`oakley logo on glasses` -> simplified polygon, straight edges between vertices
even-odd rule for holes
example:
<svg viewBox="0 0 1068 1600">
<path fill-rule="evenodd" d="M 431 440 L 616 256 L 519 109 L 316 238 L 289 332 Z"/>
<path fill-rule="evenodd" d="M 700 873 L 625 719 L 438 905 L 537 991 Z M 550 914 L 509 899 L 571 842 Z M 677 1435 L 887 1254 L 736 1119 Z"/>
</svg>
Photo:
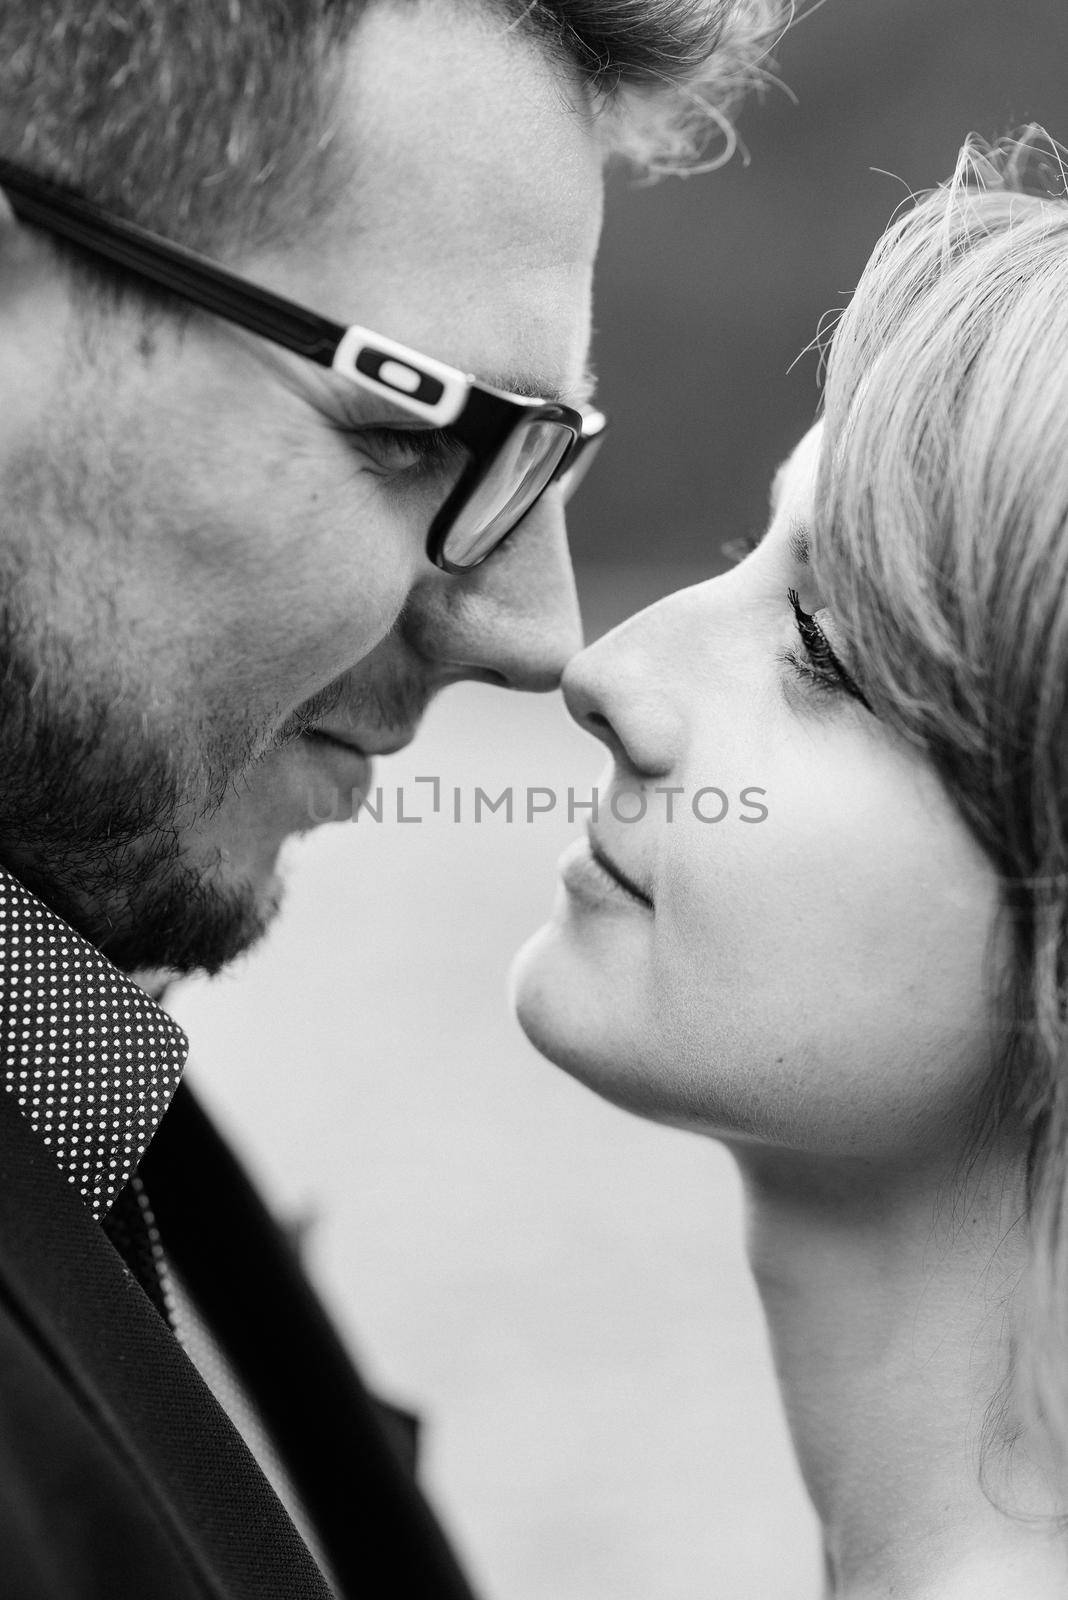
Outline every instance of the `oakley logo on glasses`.
<svg viewBox="0 0 1068 1600">
<path fill-rule="evenodd" d="M 455 421 L 463 410 L 470 384 L 459 371 L 393 340 L 356 325 L 347 328 L 330 361 L 333 369 L 363 387 L 376 391 L 404 410 L 436 427 L 443 427 Z"/>
</svg>

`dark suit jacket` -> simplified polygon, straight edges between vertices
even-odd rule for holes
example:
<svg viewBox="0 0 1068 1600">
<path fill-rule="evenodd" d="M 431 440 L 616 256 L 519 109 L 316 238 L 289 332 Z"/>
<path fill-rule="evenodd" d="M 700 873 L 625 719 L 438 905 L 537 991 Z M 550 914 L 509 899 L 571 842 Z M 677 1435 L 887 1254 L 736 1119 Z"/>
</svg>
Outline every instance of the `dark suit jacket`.
<svg viewBox="0 0 1068 1600">
<path fill-rule="evenodd" d="M 8 1096 L 0 1094 L 0 1600 L 329 1600 L 323 1579 L 254 1459 L 160 1316 Z M 383 1418 L 345 1354 L 283 1233 L 276 1227 L 213 1126 L 185 1087 L 180 1088 L 140 1169 L 166 1249 L 270 1429 L 344 1595 L 470 1600 L 470 1591 Z"/>
</svg>

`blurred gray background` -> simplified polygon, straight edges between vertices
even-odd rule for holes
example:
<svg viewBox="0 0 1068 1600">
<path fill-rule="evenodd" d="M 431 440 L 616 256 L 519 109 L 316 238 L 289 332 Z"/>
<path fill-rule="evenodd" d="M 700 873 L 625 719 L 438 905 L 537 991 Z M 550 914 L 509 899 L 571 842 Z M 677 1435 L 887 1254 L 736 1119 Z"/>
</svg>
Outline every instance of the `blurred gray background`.
<svg viewBox="0 0 1068 1600">
<path fill-rule="evenodd" d="M 932 185 L 951 174 L 957 150 L 970 130 L 992 138 L 1034 120 L 1068 144 L 1068 7 L 1056 0 L 826 0 L 788 33 L 775 54 L 782 84 L 744 107 L 737 121 L 750 160 L 735 159 L 718 173 L 645 187 L 619 172 L 612 185 L 597 288 L 595 353 L 601 398 L 613 421 L 594 482 L 576 501 L 570 518 L 576 559 L 592 564 L 591 593 L 600 584 L 600 564 L 622 560 L 707 567 L 723 539 L 762 530 L 771 472 L 812 420 L 817 398 L 815 354 L 794 360 L 812 342 L 821 314 L 844 303 L 881 229 L 907 192 Z"/>
<path fill-rule="evenodd" d="M 817 1538 L 781 1421 L 761 1319 L 744 1260 L 740 1203 L 730 1163 L 711 1143 L 647 1126 L 597 1101 L 536 1057 L 510 1022 L 504 992 L 510 954 L 549 911 L 558 854 L 577 830 L 558 814 L 509 826 L 501 815 L 481 823 L 338 824 L 293 849 L 287 909 L 273 938 L 232 974 L 175 991 L 172 1007 L 193 1038 L 193 1079 L 228 1126 L 280 1210 L 314 1217 L 309 1255 L 322 1290 L 376 1382 L 426 1414 L 426 1479 L 486 1595 L 501 1600 L 816 1600 L 820 1588 Z M 965 133 L 993 136 L 1032 119 L 1067 139 L 1068 7 L 1032 0 L 828 0 L 780 45 L 777 69 L 797 100 L 774 88 L 739 118 L 750 163 L 650 188 L 614 175 L 597 300 L 596 360 L 614 432 L 572 515 L 573 545 L 591 635 L 644 602 L 720 567 L 720 543 L 762 529 L 769 476 L 815 413 L 816 358 L 791 364 L 856 279 L 875 237 L 906 191 L 946 177 Z M 463 789 L 593 784 L 601 751 L 568 725 L 557 698 L 512 697 L 465 685 L 439 700 L 415 749 L 380 766 L 386 791 L 426 774 Z"/>
</svg>

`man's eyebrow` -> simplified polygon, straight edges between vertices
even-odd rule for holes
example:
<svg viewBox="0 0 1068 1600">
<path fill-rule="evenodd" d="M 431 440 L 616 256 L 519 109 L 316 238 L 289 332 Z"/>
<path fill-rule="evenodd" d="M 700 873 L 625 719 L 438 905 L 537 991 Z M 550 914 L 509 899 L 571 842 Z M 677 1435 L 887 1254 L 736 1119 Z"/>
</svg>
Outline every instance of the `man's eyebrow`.
<svg viewBox="0 0 1068 1600">
<path fill-rule="evenodd" d="M 549 381 L 514 372 L 487 374 L 480 372 L 476 374 L 478 380 L 494 387 L 533 399 L 543 399 L 550 402 L 564 404 L 579 408 L 590 401 L 596 389 L 596 379 L 592 369 L 586 368 L 575 384 L 564 387 Z"/>
</svg>

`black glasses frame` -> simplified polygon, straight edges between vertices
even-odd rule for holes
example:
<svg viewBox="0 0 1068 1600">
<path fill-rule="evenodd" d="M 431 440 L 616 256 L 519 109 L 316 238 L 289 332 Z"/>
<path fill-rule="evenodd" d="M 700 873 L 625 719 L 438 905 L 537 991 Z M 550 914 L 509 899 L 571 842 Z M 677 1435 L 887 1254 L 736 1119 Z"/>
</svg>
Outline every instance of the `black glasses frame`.
<svg viewBox="0 0 1068 1600">
<path fill-rule="evenodd" d="M 358 325 L 346 327 L 243 278 L 194 251 L 177 244 L 1 157 L 0 184 L 15 215 L 213 314 L 334 371 L 432 427 L 445 429 L 469 451 L 471 457 L 430 526 L 426 547 L 428 558 L 444 570 L 459 573 L 471 570 L 491 554 L 553 481 L 581 479 L 607 425 L 603 414 L 591 408 L 583 410 L 498 389 L 462 371 Z M 508 524 L 474 562 L 456 564 L 445 555 L 445 544 L 459 514 L 490 471 L 515 430 L 532 422 L 554 423 L 570 432 L 570 440 L 553 471 L 512 524 Z"/>
</svg>

